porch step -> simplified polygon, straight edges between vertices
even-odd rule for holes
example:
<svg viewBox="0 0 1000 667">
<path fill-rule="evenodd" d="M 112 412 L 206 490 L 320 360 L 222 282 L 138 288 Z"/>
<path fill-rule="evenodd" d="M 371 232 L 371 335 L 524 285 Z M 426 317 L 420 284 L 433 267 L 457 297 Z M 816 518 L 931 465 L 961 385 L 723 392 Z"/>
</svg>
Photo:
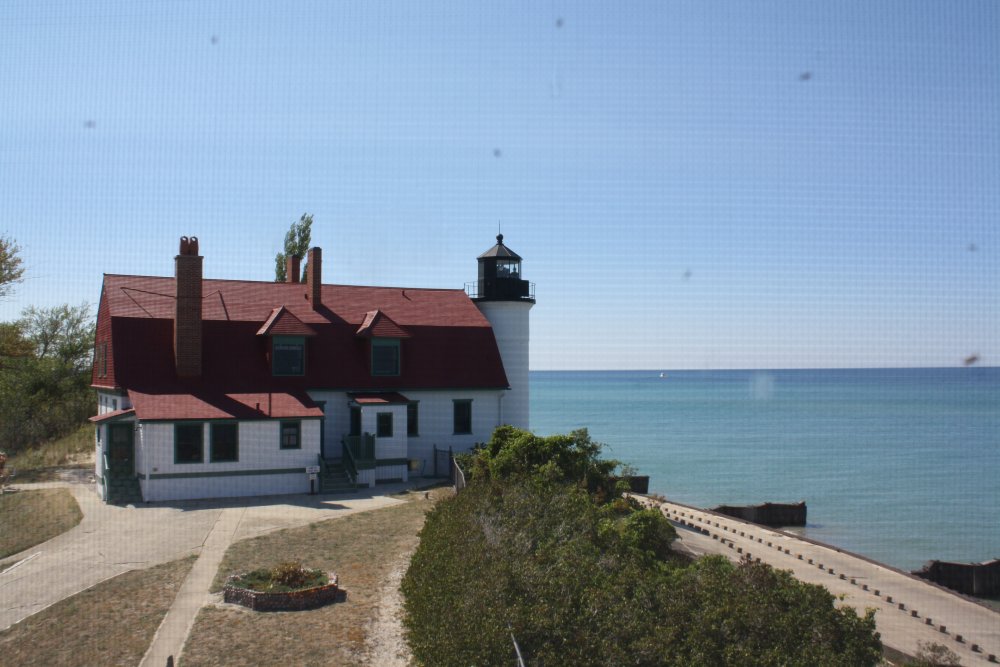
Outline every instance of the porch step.
<svg viewBox="0 0 1000 667">
<path fill-rule="evenodd" d="M 108 477 L 106 481 L 107 485 L 107 503 L 119 505 L 134 504 L 143 502 L 139 481 L 135 476 L 116 478 Z"/>
<path fill-rule="evenodd" d="M 351 480 L 343 465 L 335 462 L 324 462 L 324 471 L 320 478 L 320 485 L 319 492 L 323 494 L 329 494 L 352 493 L 356 491 L 356 485 Z"/>
</svg>

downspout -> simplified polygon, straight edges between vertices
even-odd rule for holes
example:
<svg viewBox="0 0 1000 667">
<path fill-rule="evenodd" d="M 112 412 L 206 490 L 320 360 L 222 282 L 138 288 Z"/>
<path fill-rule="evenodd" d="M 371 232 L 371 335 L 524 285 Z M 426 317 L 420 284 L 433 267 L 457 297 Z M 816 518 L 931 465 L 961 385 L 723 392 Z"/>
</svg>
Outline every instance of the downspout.
<svg viewBox="0 0 1000 667">
<path fill-rule="evenodd" d="M 144 424 L 140 423 L 137 423 L 137 430 L 139 434 L 139 438 L 140 450 L 142 454 L 143 464 L 143 478 L 147 485 L 145 485 L 148 495 L 145 499 L 147 502 L 153 499 L 151 491 L 152 489 L 151 481 L 149 475 L 149 462 L 145 446 L 144 433 Z"/>
</svg>

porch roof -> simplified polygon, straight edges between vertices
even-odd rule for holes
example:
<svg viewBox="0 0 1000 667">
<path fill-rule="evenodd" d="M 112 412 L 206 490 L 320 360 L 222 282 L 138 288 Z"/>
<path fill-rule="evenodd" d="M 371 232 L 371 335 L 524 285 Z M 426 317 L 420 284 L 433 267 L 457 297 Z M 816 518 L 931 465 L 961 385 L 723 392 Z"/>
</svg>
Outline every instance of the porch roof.
<svg viewBox="0 0 1000 667">
<path fill-rule="evenodd" d="M 411 402 L 408 398 L 397 392 L 368 392 L 364 393 L 348 393 L 349 397 L 356 403 L 360 405 L 378 405 L 407 404 Z"/>
<path fill-rule="evenodd" d="M 98 424 L 132 416 L 136 413 L 134 408 L 129 408 L 127 409 L 120 409 L 91 417 L 87 420 L 93 423 Z"/>
</svg>

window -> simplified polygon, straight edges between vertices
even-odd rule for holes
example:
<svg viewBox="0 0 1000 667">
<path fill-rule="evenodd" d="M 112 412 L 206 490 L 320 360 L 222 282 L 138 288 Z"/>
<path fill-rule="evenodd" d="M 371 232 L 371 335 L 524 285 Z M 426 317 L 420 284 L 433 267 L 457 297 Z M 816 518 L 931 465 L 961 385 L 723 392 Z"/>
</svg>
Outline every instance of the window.
<svg viewBox="0 0 1000 667">
<path fill-rule="evenodd" d="M 372 339 L 372 375 L 380 376 L 388 376 L 399 375 L 400 371 L 400 341 L 397 339 Z"/>
<path fill-rule="evenodd" d="M 288 376 L 305 375 L 305 341 L 303 337 L 274 336 L 272 340 L 272 374 L 278 376 Z"/>
<path fill-rule="evenodd" d="M 419 424 L 418 403 L 414 402 L 407 405 L 407 436 L 419 436 Z"/>
<path fill-rule="evenodd" d="M 234 462 L 238 461 L 238 425 L 235 423 L 213 423 L 211 427 L 210 456 L 210 462 Z"/>
<path fill-rule="evenodd" d="M 204 459 L 203 452 L 203 425 L 198 423 L 175 424 L 175 463 L 179 464 L 196 463 L 202 463 Z"/>
<path fill-rule="evenodd" d="M 350 407 L 350 413 L 349 436 L 361 436 L 361 411 L 360 407 Z"/>
<path fill-rule="evenodd" d="M 297 421 L 291 422 L 286 422 L 282 421 L 280 425 L 280 449 L 301 449 L 301 423 Z"/>
<path fill-rule="evenodd" d="M 472 403 L 471 399 L 454 400 L 454 434 L 471 434 L 472 430 Z"/>
<path fill-rule="evenodd" d="M 95 354 L 98 377 L 103 378 L 107 377 L 107 341 L 99 343 Z"/>
<path fill-rule="evenodd" d="M 505 278 L 508 277 L 518 279 L 519 269 L 519 261 L 508 260 L 506 261 L 497 261 L 497 277 Z"/>
<path fill-rule="evenodd" d="M 376 436 L 382 438 L 393 437 L 393 414 L 389 412 L 376 413 Z"/>
</svg>

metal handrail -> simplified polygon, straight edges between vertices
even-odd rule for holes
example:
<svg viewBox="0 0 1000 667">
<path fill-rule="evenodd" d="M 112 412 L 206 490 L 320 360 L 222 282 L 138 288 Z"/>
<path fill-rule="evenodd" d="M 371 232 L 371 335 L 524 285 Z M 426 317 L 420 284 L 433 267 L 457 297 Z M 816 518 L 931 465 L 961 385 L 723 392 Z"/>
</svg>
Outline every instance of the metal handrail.
<svg viewBox="0 0 1000 667">
<path fill-rule="evenodd" d="M 464 282 L 464 290 L 469 298 L 474 299 L 479 298 L 479 287 L 480 281 L 476 280 L 471 282 Z M 535 282 L 529 282 L 528 294 L 519 298 L 519 300 L 530 301 L 535 301 Z"/>
<path fill-rule="evenodd" d="M 349 450 L 355 465 L 359 469 L 371 469 L 375 467 L 376 456 L 375 455 L 375 436 L 367 433 L 360 436 L 344 436 L 343 440 L 345 452 Z"/>
<path fill-rule="evenodd" d="M 350 478 L 352 483 L 356 484 L 358 473 L 353 454 L 350 448 L 346 442 L 342 439 L 343 453 L 343 463 L 345 470 Z"/>
</svg>

